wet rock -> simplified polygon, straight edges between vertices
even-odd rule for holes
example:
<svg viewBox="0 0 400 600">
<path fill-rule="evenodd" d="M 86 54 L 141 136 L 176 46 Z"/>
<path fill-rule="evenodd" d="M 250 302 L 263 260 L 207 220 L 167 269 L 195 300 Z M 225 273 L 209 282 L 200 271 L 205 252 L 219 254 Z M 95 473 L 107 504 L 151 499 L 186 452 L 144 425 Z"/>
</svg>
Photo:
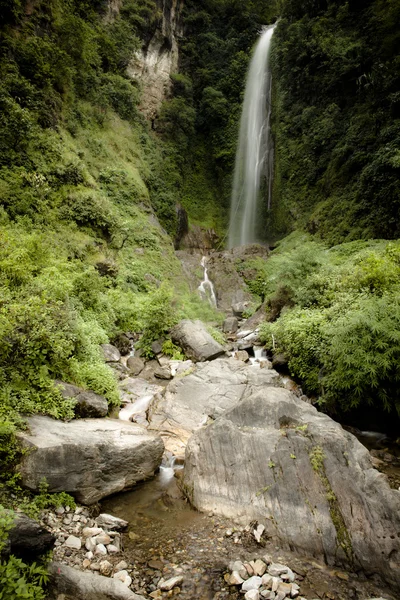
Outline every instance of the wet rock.
<svg viewBox="0 0 400 600">
<path fill-rule="evenodd" d="M 212 360 L 224 354 L 226 349 L 217 342 L 216 342 L 207 330 L 206 326 L 199 320 L 193 321 L 187 320 L 183 320 L 174 327 L 171 331 L 171 339 L 182 348 L 187 356 L 197 362 L 202 362 Z"/>
<path fill-rule="evenodd" d="M 67 423 L 54 420 L 48 417 L 35 416 L 27 419 L 29 431 L 17 434 L 24 447 L 33 450 L 23 456 L 20 468 L 22 482 L 25 487 L 34 491 L 39 491 L 42 478 L 46 477 L 50 492 L 68 491 L 84 504 L 91 504 L 107 496 L 131 487 L 137 482 L 151 476 L 160 464 L 164 448 L 161 438 L 150 434 L 136 424 L 110 419 L 95 419 L 74 421 Z"/>
<path fill-rule="evenodd" d="M 110 344 L 102 344 L 101 347 L 103 354 L 105 362 L 109 363 L 110 362 L 119 362 L 121 358 L 121 355 L 119 349 L 114 346 Z"/>
<path fill-rule="evenodd" d="M 235 358 L 236 359 L 243 362 L 248 362 L 249 360 L 249 355 L 246 351 L 242 350 L 243 351 L 236 351 L 234 356 Z"/>
<path fill-rule="evenodd" d="M 127 360 L 127 367 L 131 375 L 136 376 L 140 374 L 143 370 L 145 366 L 145 362 L 139 357 L 135 356 L 133 357 L 129 357 Z"/>
<path fill-rule="evenodd" d="M 272 364 L 273 368 L 279 371 L 285 370 L 287 367 L 288 361 L 287 356 L 282 353 L 278 353 L 280 354 L 274 354 L 272 361 Z"/>
<path fill-rule="evenodd" d="M 63 397 L 68 399 L 73 398 L 76 402 L 74 409 L 75 415 L 84 418 L 90 418 L 105 417 L 108 412 L 108 403 L 105 398 L 89 390 L 85 390 L 77 386 L 60 381 L 56 381 L 57 386 L 60 390 Z"/>
<path fill-rule="evenodd" d="M 196 508 L 246 523 L 255 519 L 264 525 L 266 536 L 275 540 L 285 548 L 309 553 L 329 563 L 350 567 L 354 564 L 368 574 L 379 573 L 391 585 L 399 587 L 400 577 L 400 539 L 392 533 L 400 530 L 400 492 L 390 488 L 385 477 L 372 468 L 370 455 L 356 438 L 331 419 L 284 389 L 268 388 L 251 394 L 206 427 L 195 432 L 187 444 L 183 488 L 190 491 L 190 499 Z M 297 482 L 307 482 L 306 487 Z"/>
<path fill-rule="evenodd" d="M 80 571 L 59 563 L 50 563 L 48 570 L 49 570 L 50 581 L 49 585 L 51 597 L 57 598 L 57 595 L 64 594 L 66 600 L 144 600 L 143 596 L 139 596 L 127 588 L 121 581 L 111 578 Z"/>
<path fill-rule="evenodd" d="M 55 536 L 36 521 L 30 518 L 26 515 L 22 513 L 16 513 L 14 519 L 14 524 L 8 535 L 8 542 L 5 554 L 11 554 L 20 558 L 30 560 L 47 552 L 54 547 L 55 540 Z"/>
</svg>

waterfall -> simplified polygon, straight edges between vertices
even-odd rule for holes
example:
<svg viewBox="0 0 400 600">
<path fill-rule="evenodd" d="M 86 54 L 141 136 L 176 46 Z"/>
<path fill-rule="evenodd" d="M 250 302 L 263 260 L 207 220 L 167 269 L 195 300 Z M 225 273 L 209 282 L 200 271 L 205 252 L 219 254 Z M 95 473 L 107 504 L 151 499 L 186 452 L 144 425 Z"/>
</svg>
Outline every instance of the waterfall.
<svg viewBox="0 0 400 600">
<path fill-rule="evenodd" d="M 229 248 L 259 241 L 262 237 L 260 229 L 262 222 L 260 215 L 261 204 L 260 199 L 260 187 L 264 176 L 266 180 L 267 208 L 271 208 L 271 202 L 273 171 L 273 147 L 270 123 L 271 117 L 271 74 L 269 66 L 269 55 L 274 25 L 264 30 L 256 46 L 247 77 L 245 95 L 240 126 L 239 142 L 237 151 L 231 205 L 229 236 Z"/>
<path fill-rule="evenodd" d="M 207 259 L 204 255 L 201 261 L 201 265 L 204 270 L 204 278 L 198 288 L 200 294 L 203 299 L 208 299 L 209 303 L 214 307 L 217 307 L 217 301 L 215 292 L 213 284 L 210 280 L 208 276 L 208 272 L 206 264 L 207 264 Z"/>
</svg>

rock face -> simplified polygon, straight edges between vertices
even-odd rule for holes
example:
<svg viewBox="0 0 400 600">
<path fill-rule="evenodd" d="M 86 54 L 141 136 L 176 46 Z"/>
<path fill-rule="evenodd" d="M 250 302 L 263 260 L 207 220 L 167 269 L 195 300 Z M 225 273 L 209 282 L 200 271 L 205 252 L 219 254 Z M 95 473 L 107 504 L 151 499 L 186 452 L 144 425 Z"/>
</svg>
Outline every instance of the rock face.
<svg viewBox="0 0 400 600">
<path fill-rule="evenodd" d="M 67 491 L 84 504 L 92 504 L 111 494 L 128 489 L 137 482 L 151 476 L 160 464 L 164 448 L 162 440 L 157 436 L 148 433 L 138 425 L 117 420 L 107 419 L 94 419 L 73 421 L 69 423 L 60 422 L 47 417 L 35 416 L 27 419 L 30 433 L 22 432 L 17 435 L 24 446 L 32 450 L 24 455 L 20 468 L 23 486 L 38 492 L 42 478 L 46 478 L 50 492 Z"/>
<path fill-rule="evenodd" d="M 173 341 L 183 348 L 187 356 L 197 362 L 212 360 L 224 354 L 226 350 L 217 342 L 213 338 L 207 330 L 204 324 L 199 320 L 193 321 L 187 320 L 183 320 L 174 327 L 171 332 L 171 337 Z"/>
<path fill-rule="evenodd" d="M 170 74 L 178 72 L 178 59 L 179 55 L 177 38 L 181 35 L 180 17 L 183 5 L 183 0 L 157 0 L 158 7 L 162 12 L 162 18 L 149 42 L 132 59 L 127 70 L 129 76 L 140 81 L 143 88 L 142 101 L 140 108 L 146 117 L 153 120 L 157 116 L 162 103 L 171 90 L 171 83 Z"/>
<path fill-rule="evenodd" d="M 7 551 L 11 554 L 23 559 L 30 560 L 49 551 L 53 548 L 56 539 L 54 535 L 35 521 L 22 513 L 17 513 L 15 517 L 14 526 L 9 532 L 8 537 L 8 547 Z"/>
<path fill-rule="evenodd" d="M 379 573 L 391 585 L 400 587 L 400 492 L 390 488 L 384 475 L 372 468 L 370 455 L 354 436 L 343 430 L 340 425 L 283 389 L 266 388 L 249 396 L 206 428 L 197 431 L 187 444 L 184 488 L 196 508 L 247 522 L 254 519 L 264 524 L 267 537 L 276 538 L 287 548 L 321 558 L 332 564 L 361 568 L 368 573 Z"/>
<path fill-rule="evenodd" d="M 82 572 L 61 563 L 50 563 L 48 570 L 50 578 L 49 586 L 51 599 L 57 599 L 62 593 L 64 600 L 144 600 L 143 596 L 140 596 L 131 591 L 126 585 L 117 579 Z"/>
<path fill-rule="evenodd" d="M 150 423 L 149 429 L 157 432 L 163 437 L 166 448 L 175 454 L 183 454 L 186 443 L 193 431 L 206 424 L 209 418 L 216 419 L 227 410 L 233 407 L 243 396 L 251 393 L 255 390 L 270 386 L 277 385 L 278 374 L 272 370 L 249 367 L 237 360 L 230 358 L 228 359 L 218 359 L 209 363 L 197 365 L 194 372 L 180 379 L 176 379 L 169 384 L 163 394 L 157 395 L 150 406 L 148 417 Z"/>
<path fill-rule="evenodd" d="M 60 381 L 56 381 L 57 384 L 60 389 L 61 393 L 64 398 L 72 398 L 76 400 L 76 404 L 74 408 L 75 415 L 84 418 L 88 418 L 105 417 L 108 412 L 108 403 L 106 399 L 90 390 L 85 390 L 77 386 Z"/>
</svg>

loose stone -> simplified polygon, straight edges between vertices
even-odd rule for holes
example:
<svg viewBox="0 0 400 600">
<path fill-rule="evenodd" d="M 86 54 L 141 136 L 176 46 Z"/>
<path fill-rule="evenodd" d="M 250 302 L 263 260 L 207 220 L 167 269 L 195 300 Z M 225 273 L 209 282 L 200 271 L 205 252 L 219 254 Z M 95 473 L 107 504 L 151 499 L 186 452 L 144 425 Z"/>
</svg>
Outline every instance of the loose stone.
<svg viewBox="0 0 400 600">
<path fill-rule="evenodd" d="M 252 564 L 255 575 L 262 577 L 266 571 L 267 570 L 267 566 L 262 560 L 258 559 L 253 563 L 255 564 Z"/>
<path fill-rule="evenodd" d="M 177 576 L 167 580 L 161 579 L 159 583 L 158 584 L 159 589 L 163 591 L 169 591 L 181 584 L 183 581 L 183 577 L 181 576 Z"/>
<path fill-rule="evenodd" d="M 236 585 L 240 585 L 244 583 L 244 580 L 237 571 L 233 571 L 233 572 L 229 578 L 228 583 L 228 584 L 233 586 Z"/>
<path fill-rule="evenodd" d="M 262 583 L 262 578 L 257 576 L 252 576 L 254 577 L 251 577 L 246 581 L 242 584 L 242 591 L 246 592 L 252 590 L 257 590 L 261 587 Z"/>
<path fill-rule="evenodd" d="M 245 600 L 258 600 L 260 599 L 260 595 L 258 590 L 249 590 L 245 595 Z"/>
<path fill-rule="evenodd" d="M 269 565 L 268 569 L 268 573 L 273 576 L 278 578 L 281 574 L 289 572 L 288 571 L 288 567 L 279 563 L 273 563 Z"/>
<path fill-rule="evenodd" d="M 81 540 L 75 536 L 71 536 L 73 535 L 69 536 L 65 542 L 65 546 L 72 549 L 79 550 L 81 549 Z"/>
<path fill-rule="evenodd" d="M 95 551 L 95 555 L 107 555 L 107 551 L 106 547 L 102 544 L 98 544 L 96 547 Z"/>
</svg>

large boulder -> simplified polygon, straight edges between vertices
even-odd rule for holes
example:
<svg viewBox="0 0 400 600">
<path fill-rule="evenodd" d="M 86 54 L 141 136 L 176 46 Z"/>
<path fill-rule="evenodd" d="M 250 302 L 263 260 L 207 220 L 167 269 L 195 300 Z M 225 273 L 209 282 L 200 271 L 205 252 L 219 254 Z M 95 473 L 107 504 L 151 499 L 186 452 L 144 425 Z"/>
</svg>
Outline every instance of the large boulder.
<svg viewBox="0 0 400 600">
<path fill-rule="evenodd" d="M 148 411 L 149 429 L 157 432 L 163 437 L 166 448 L 175 454 L 182 454 L 189 438 L 193 431 L 206 424 L 209 419 L 215 419 L 232 407 L 246 394 L 250 394 L 254 390 L 277 384 L 279 376 L 276 371 L 247 366 L 242 362 L 231 358 L 225 358 L 202 364 L 198 364 L 193 373 L 181 378 L 178 377 L 169 384 L 163 394 L 158 394 L 153 401 Z"/>
<path fill-rule="evenodd" d="M 58 386 L 63 397 L 67 399 L 73 398 L 76 402 L 74 409 L 75 415 L 82 418 L 93 418 L 106 416 L 108 412 L 108 401 L 103 397 L 90 390 L 85 390 L 77 386 L 60 381 L 56 381 L 57 386 Z"/>
<path fill-rule="evenodd" d="M 193 321 L 187 320 L 183 320 L 172 329 L 171 334 L 172 340 L 184 349 L 186 355 L 190 358 L 197 362 L 212 360 L 224 354 L 225 350 L 223 346 L 216 341 L 214 339 L 207 330 L 206 326 L 199 320 Z"/>
<path fill-rule="evenodd" d="M 6 549 L 6 553 L 10 554 L 29 561 L 33 560 L 39 556 L 46 553 L 52 549 L 56 540 L 55 536 L 36 521 L 32 519 L 23 513 L 16 513 L 14 517 L 14 522 L 13 526 L 8 533 L 8 540 Z"/>
<path fill-rule="evenodd" d="M 84 504 L 92 504 L 107 496 L 130 488 L 137 482 L 152 476 L 161 462 L 164 447 L 161 438 L 132 423 L 109 419 L 93 419 L 73 421 L 69 423 L 62 422 L 41 416 L 34 416 L 27 419 L 29 432 L 22 432 L 17 435 L 22 443 L 29 451 L 24 454 L 20 468 L 23 486 L 38 492 L 43 477 L 48 482 L 50 492 L 66 491 Z"/>
<path fill-rule="evenodd" d="M 256 520 L 265 526 L 266 536 L 275 539 L 289 549 L 312 555 L 329 563 L 363 570 L 369 574 L 379 573 L 391 585 L 400 587 L 400 491 L 391 489 L 384 475 L 373 469 L 369 453 L 353 435 L 343 430 L 340 425 L 308 404 L 300 400 L 287 390 L 268 387 L 249 396 L 207 427 L 194 433 L 187 445 L 183 487 L 196 508 L 246 522 Z"/>
<path fill-rule="evenodd" d="M 80 571 L 61 563 L 53 562 L 48 566 L 49 578 L 49 589 L 48 593 L 51 600 L 58 600 L 61 594 L 64 600 L 144 600 L 144 597 L 136 594 L 132 591 L 123 583 L 117 579 Z"/>
</svg>

